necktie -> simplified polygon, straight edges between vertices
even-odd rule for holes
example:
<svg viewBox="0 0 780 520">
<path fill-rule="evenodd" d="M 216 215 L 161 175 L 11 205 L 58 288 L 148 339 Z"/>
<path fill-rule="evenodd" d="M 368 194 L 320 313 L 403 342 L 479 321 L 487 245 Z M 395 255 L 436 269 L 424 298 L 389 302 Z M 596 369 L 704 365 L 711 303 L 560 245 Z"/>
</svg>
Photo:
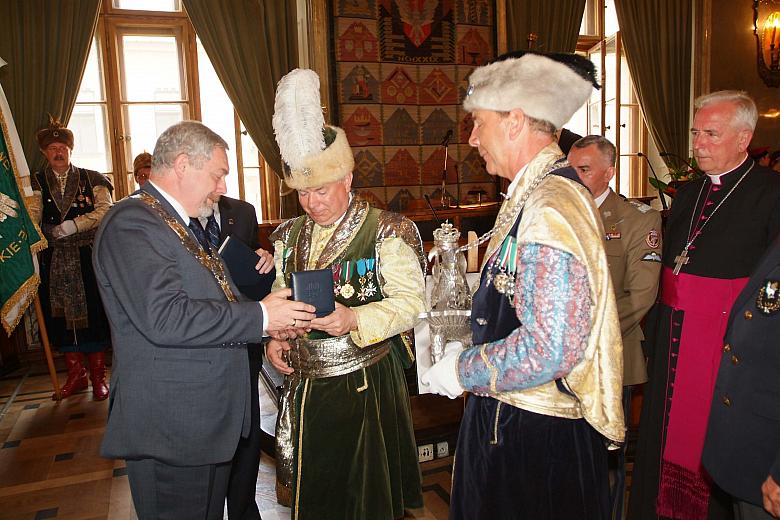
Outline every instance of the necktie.
<svg viewBox="0 0 780 520">
<path fill-rule="evenodd" d="M 210 252 L 209 242 L 206 233 L 201 224 L 197 218 L 191 218 L 188 226 L 192 231 L 203 249 L 208 253 Z"/>
<path fill-rule="evenodd" d="M 214 215 L 208 216 L 206 227 L 205 229 L 208 240 L 212 247 L 217 250 L 220 242 L 220 230 L 219 226 L 216 221 Z"/>
</svg>

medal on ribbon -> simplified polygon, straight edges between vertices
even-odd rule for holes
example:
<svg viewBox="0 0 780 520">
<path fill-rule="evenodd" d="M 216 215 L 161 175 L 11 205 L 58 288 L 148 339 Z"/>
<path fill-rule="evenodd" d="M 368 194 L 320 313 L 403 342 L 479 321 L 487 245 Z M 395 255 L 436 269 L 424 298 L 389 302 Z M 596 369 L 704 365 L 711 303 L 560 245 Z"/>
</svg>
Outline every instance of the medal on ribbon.
<svg viewBox="0 0 780 520">
<path fill-rule="evenodd" d="M 492 283 L 498 292 L 510 298 L 513 296 L 515 288 L 515 280 L 514 273 L 517 247 L 516 240 L 510 236 L 504 242 L 499 253 L 496 258 L 495 263 L 498 267 L 498 273 L 494 275 Z"/>
<path fill-rule="evenodd" d="M 344 272 L 343 283 L 340 288 L 340 294 L 343 298 L 348 299 L 354 295 L 355 291 L 354 287 L 350 283 L 351 278 L 354 265 L 351 261 L 345 260 L 343 263 L 343 270 Z"/>
<path fill-rule="evenodd" d="M 340 263 L 332 266 L 333 274 L 333 282 L 334 280 L 333 286 L 334 296 L 340 295 L 341 283 L 342 264 Z"/>
<path fill-rule="evenodd" d="M 366 273 L 366 259 L 362 258 L 356 261 L 357 270 L 359 277 L 359 283 L 361 287 L 365 285 L 366 279 L 365 277 Z"/>
<path fill-rule="evenodd" d="M 358 294 L 358 299 L 364 302 L 369 298 L 376 294 L 376 287 L 372 280 L 373 274 L 371 270 L 374 264 L 374 259 L 359 259 L 357 262 L 357 269 L 359 277 L 360 288 Z"/>
</svg>

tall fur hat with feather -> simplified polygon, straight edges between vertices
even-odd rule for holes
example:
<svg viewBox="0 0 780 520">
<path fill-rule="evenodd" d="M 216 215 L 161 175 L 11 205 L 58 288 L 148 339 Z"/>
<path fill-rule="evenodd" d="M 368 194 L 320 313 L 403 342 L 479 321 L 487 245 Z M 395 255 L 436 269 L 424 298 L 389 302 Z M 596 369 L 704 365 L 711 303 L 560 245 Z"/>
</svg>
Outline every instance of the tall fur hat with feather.
<svg viewBox="0 0 780 520">
<path fill-rule="evenodd" d="M 325 125 L 320 99 L 320 90 L 319 77 L 314 71 L 306 69 L 295 69 L 282 78 L 277 86 L 272 124 L 283 161 L 286 165 L 285 172 L 285 181 L 288 186 L 297 190 L 318 187 L 343 178 L 354 169 L 354 158 L 351 148 L 344 132 L 341 128 Z"/>
<path fill-rule="evenodd" d="M 531 117 L 549 122 L 557 129 L 561 128 L 588 99 L 594 87 L 599 89 L 593 63 L 579 55 L 563 53 L 544 53 L 529 51 L 514 51 L 498 57 L 491 63 L 475 69 L 469 78 L 469 86 L 464 103 L 464 109 L 470 112 L 480 109 L 504 112 L 520 109 Z"/>
</svg>

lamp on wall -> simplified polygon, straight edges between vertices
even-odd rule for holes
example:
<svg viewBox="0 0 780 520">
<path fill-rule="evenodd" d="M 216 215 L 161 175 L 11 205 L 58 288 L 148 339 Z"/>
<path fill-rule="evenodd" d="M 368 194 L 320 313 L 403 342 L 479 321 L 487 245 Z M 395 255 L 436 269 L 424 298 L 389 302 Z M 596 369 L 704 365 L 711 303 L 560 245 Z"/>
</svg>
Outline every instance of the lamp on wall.
<svg viewBox="0 0 780 520">
<path fill-rule="evenodd" d="M 753 0 L 754 20 L 754 32 L 757 44 L 757 62 L 759 75 L 768 87 L 780 87 L 780 0 Z"/>
</svg>

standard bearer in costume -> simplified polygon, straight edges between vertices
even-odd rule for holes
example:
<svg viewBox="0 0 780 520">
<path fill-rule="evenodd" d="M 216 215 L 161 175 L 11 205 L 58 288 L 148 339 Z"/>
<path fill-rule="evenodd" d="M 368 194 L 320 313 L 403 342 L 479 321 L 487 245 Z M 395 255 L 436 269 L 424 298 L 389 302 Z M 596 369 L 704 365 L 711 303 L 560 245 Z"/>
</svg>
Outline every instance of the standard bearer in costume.
<svg viewBox="0 0 780 520">
<path fill-rule="evenodd" d="M 311 71 L 297 69 L 281 80 L 277 91 L 274 126 L 283 159 L 290 169 L 285 181 L 298 192 L 299 201 L 306 214 L 284 223 L 272 234 L 277 272 L 275 287 L 286 287 L 292 272 L 326 268 L 332 273 L 337 310 L 269 343 L 266 353 L 273 364 L 286 374 L 277 428 L 277 476 L 280 502 L 290 499 L 293 519 L 339 519 L 390 520 L 404 517 L 404 510 L 422 507 L 421 481 L 404 369 L 413 363 L 412 348 L 406 336 L 424 309 L 424 258 L 419 233 L 412 222 L 399 215 L 374 208 L 351 193 L 353 154 L 342 129 L 323 125 L 319 97 L 319 78 Z M 312 117 L 301 122 L 301 111 Z M 311 100 L 310 109 L 302 105 Z"/>
<path fill-rule="evenodd" d="M 461 352 L 450 344 L 443 359 L 422 376 L 432 391 L 453 397 L 465 390 L 475 394 L 468 398 L 457 446 L 450 513 L 450 519 L 608 518 L 609 500 L 607 448 L 624 442 L 624 427 L 622 407 L 622 346 L 613 290 L 602 241 L 603 228 L 591 195 L 562 156 L 554 134 L 587 99 L 595 83 L 592 63 L 577 55 L 521 53 L 508 54 L 472 73 L 464 107 L 473 115 L 474 125 L 469 142 L 485 158 L 487 171 L 512 181 L 489 238 L 479 286 L 474 296 L 471 319 L 473 346 Z"/>
<path fill-rule="evenodd" d="M 91 256 L 95 233 L 103 217 L 112 205 L 112 186 L 106 176 L 95 171 L 76 167 L 69 162 L 74 143 L 73 133 L 53 119 L 49 126 L 39 131 L 36 136 L 41 152 L 47 157 L 47 168 L 36 172 L 31 178 L 32 188 L 40 200 L 32 206 L 50 246 L 39 256 L 41 277 L 40 298 L 49 339 L 64 354 L 69 375 L 60 392 L 63 398 L 88 387 L 87 371 L 84 365 L 85 354 L 88 360 L 94 400 L 105 400 L 109 393 L 105 378 L 105 351 L 109 344 L 110 331 L 95 279 Z"/>
</svg>

